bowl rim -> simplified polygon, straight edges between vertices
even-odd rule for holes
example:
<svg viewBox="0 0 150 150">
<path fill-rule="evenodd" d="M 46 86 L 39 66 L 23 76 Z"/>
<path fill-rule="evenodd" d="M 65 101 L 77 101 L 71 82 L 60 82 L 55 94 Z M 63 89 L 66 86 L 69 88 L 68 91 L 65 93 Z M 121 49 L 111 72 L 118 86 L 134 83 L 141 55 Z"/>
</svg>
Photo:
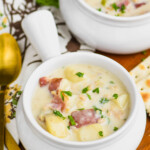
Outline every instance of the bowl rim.
<svg viewBox="0 0 150 150">
<path fill-rule="evenodd" d="M 87 52 L 74 52 L 70 53 L 64 54 L 48 60 L 43 63 L 33 71 L 33 72 L 30 76 L 25 86 L 23 94 L 23 110 L 28 123 L 30 124 L 32 128 L 38 132 L 41 136 L 46 138 L 47 139 L 51 141 L 49 142 L 55 141 L 53 142 L 61 144 L 63 145 L 81 147 L 93 146 L 99 144 L 105 143 L 113 140 L 120 135 L 127 129 L 134 119 L 135 115 L 136 117 L 137 107 L 138 109 L 137 100 L 136 87 L 128 72 L 125 68 L 115 61 L 105 56 L 98 54 Z M 125 75 L 128 79 L 134 91 L 131 92 L 133 93 L 135 98 L 134 103 L 133 109 L 130 113 L 127 120 L 126 121 L 120 129 L 112 134 L 110 134 L 110 135 L 98 140 L 82 142 L 76 141 L 69 141 L 58 138 L 52 135 L 42 128 L 37 122 L 34 117 L 32 113 L 30 115 L 30 111 L 28 111 L 27 102 L 25 99 L 26 99 L 26 95 L 30 85 L 32 81 L 31 79 L 34 77 L 37 72 L 41 70 L 42 67 L 48 64 L 51 64 L 52 61 L 60 61 L 60 59 L 62 59 L 66 57 L 74 57 L 72 56 L 76 55 L 76 57 L 80 55 L 86 57 L 96 57 L 100 59 L 105 59 L 105 61 L 110 62 L 116 67 L 120 68 L 120 71 L 123 71 Z M 31 108 L 31 102 L 29 107 Z M 124 86 L 127 88 L 125 85 Z"/>
<path fill-rule="evenodd" d="M 97 16 L 110 20 L 122 22 L 125 22 L 129 21 L 127 22 L 139 21 L 147 18 L 150 17 L 150 12 L 145 13 L 141 15 L 126 17 L 118 16 L 120 17 L 118 17 L 111 15 L 101 12 L 97 11 L 90 6 L 83 0 L 76 0 L 76 2 L 77 2 L 82 6 L 88 11 Z"/>
</svg>

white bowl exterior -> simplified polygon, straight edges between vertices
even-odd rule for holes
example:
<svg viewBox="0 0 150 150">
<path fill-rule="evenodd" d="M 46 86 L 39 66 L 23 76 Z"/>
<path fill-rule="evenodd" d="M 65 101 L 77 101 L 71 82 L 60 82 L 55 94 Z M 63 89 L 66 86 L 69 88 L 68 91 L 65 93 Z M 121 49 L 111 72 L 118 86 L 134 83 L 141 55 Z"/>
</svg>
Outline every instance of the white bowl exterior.
<svg viewBox="0 0 150 150">
<path fill-rule="evenodd" d="M 115 21 L 114 17 L 107 18 L 104 16 L 110 16 L 99 12 L 93 13 L 93 10 L 88 8 L 90 6 L 85 7 L 81 4 L 80 0 L 75 0 L 77 1 L 72 0 L 66 1 L 68 0 L 60 0 L 60 9 L 63 17 L 72 33 L 79 39 L 89 45 L 95 48 L 105 52 L 120 54 L 126 54 L 138 52 L 146 49 L 150 48 L 150 41 L 149 43 L 150 35 L 150 15 L 145 17 L 139 16 L 140 19 L 136 19 L 137 17 L 133 17 L 134 18 L 132 21 L 132 17 L 130 17 L 121 20 Z"/>
<path fill-rule="evenodd" d="M 66 150 L 73 146 L 73 149 L 80 149 L 82 146 L 82 149 L 93 149 L 97 147 L 104 147 L 109 144 L 113 143 L 116 140 L 121 136 L 123 136 L 126 132 L 130 130 L 130 127 L 134 121 L 137 109 L 138 109 L 137 100 L 136 89 L 135 85 L 130 76 L 128 72 L 120 65 L 114 61 L 104 56 L 91 53 L 87 52 L 74 52 L 76 53 L 66 54 L 62 55 L 52 59 L 45 62 L 36 69 L 31 76 L 28 81 L 25 87 L 23 95 L 23 106 L 25 114 L 27 121 L 32 128 L 39 137 L 43 140 L 56 147 L 61 148 L 61 150 L 64 145 Z M 76 64 L 74 63 L 83 64 L 87 64 L 96 65 L 102 67 L 116 75 L 123 83 L 127 89 L 130 95 L 131 101 L 131 110 L 130 115 L 127 121 L 118 131 L 111 135 L 107 137 L 100 140 L 88 142 L 77 142 L 65 141 L 56 137 L 53 136 L 46 131 L 41 127 L 40 126 L 35 119 L 32 114 L 31 103 L 33 93 L 40 77 L 48 75 L 54 70 L 63 66 L 65 66 L 69 64 Z"/>
</svg>

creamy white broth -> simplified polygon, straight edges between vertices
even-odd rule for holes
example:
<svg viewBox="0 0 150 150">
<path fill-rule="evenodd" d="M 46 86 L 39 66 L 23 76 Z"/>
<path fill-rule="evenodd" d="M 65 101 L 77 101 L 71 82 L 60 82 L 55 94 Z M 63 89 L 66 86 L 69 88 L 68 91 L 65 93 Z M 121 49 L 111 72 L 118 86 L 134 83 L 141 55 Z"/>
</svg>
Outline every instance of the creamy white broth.
<svg viewBox="0 0 150 150">
<path fill-rule="evenodd" d="M 128 93 L 126 89 L 120 80 L 114 75 L 108 71 L 104 69 L 97 66 L 88 65 L 84 64 L 75 64 L 60 68 L 51 73 L 47 78 L 48 81 L 50 81 L 54 78 L 63 78 L 61 81 L 57 91 L 48 91 L 49 84 L 42 87 L 38 86 L 33 94 L 32 103 L 32 111 L 35 118 L 40 125 L 51 134 L 55 136 L 66 140 L 75 141 L 87 141 L 96 140 L 107 136 L 118 130 L 125 122 L 128 117 L 130 110 L 130 98 Z M 76 125 L 71 125 L 68 117 L 75 111 L 85 112 L 85 110 L 92 112 L 94 111 L 95 122 L 82 125 L 82 126 L 77 128 Z M 62 99 L 60 91 L 69 91 L 73 94 L 70 96 L 64 93 L 64 102 L 65 106 L 64 110 L 54 109 L 51 104 L 53 102 L 54 96 L 58 95 Z M 61 117 L 53 113 L 55 110 L 59 111 L 64 117 Z M 86 89 L 87 86 L 89 90 L 83 93 L 83 89 Z M 99 88 L 99 92 L 95 92 L 92 90 Z M 80 73 L 82 77 L 77 76 L 76 73 Z M 101 109 L 101 110 L 94 110 L 94 108 Z M 56 130 L 60 131 L 58 134 Z M 83 108 L 84 110 L 78 110 Z M 59 122 L 60 124 L 61 127 L 59 127 Z M 54 124 L 57 122 L 57 125 Z"/>
<path fill-rule="evenodd" d="M 140 15 L 146 13 L 150 11 L 150 0 L 84 0 L 86 3 L 98 11 L 115 16 L 133 16 Z"/>
</svg>

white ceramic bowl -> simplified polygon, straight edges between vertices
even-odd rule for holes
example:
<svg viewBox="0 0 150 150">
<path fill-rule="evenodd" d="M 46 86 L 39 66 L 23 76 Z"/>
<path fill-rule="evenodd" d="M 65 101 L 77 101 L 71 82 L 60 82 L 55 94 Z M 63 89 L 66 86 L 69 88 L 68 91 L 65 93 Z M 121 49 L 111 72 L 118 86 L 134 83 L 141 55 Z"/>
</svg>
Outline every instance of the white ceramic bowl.
<svg viewBox="0 0 150 150">
<path fill-rule="evenodd" d="M 53 18 L 50 12 L 46 11 L 39 11 L 30 15 L 23 20 L 22 25 L 23 29 L 32 43 L 38 50 L 41 55 L 43 60 L 47 60 L 34 71 L 30 77 L 25 87 L 23 94 L 23 109 L 28 126 L 32 129 L 37 136 L 52 146 L 59 149 L 70 150 L 70 149 L 74 150 L 78 149 L 79 150 L 84 149 L 88 150 L 92 150 L 101 148 L 105 148 L 107 146 L 112 144 L 118 140 L 122 137 L 128 132 L 130 131 L 131 127 L 135 121 L 137 112 L 139 105 L 138 101 L 140 97 L 137 93 L 135 85 L 128 72 L 120 65 L 116 62 L 104 56 L 88 52 L 76 52 L 57 56 L 59 54 L 58 47 L 57 38 L 53 38 L 57 36 Z M 128 119 L 122 127 L 117 131 L 109 136 L 102 139 L 96 141 L 84 142 L 78 142 L 66 141 L 58 138 L 52 135 L 42 128 L 37 122 L 33 116 L 32 111 L 32 97 L 36 86 L 40 77 L 49 75 L 52 71 L 63 66 L 70 64 L 77 64 L 75 63 L 83 64 L 87 64 L 96 65 L 102 67 L 116 75 L 124 84 L 130 96 L 131 102 L 131 108 Z M 53 45 L 51 40 L 47 44 L 48 39 L 53 39 L 57 46 Z M 44 25 L 45 29 L 41 30 L 33 30 L 36 29 L 42 29 Z M 51 58 L 52 56 L 56 56 L 58 57 Z M 46 34 L 50 32 L 52 34 Z"/>
<path fill-rule="evenodd" d="M 98 11 L 87 5 L 84 1 L 85 0 L 60 0 L 60 7 L 61 13 L 64 19 L 72 33 L 79 39 L 91 46 L 102 51 L 111 53 L 122 54 L 126 54 L 138 52 L 146 49 L 150 48 L 150 41 L 149 43 L 150 35 L 150 13 L 145 14 L 140 16 L 130 17 L 118 17 L 109 15 Z"/>
<path fill-rule="evenodd" d="M 59 148 L 68 150 L 72 147 L 75 149 L 89 149 L 100 148 L 104 147 L 109 144 L 110 145 L 115 142 L 130 130 L 131 127 L 134 122 L 137 112 L 138 107 L 137 103 L 138 101 L 138 97 L 136 94 L 136 88 L 128 72 L 120 65 L 114 61 L 108 58 L 101 55 L 91 53 L 83 52 L 76 52 L 74 53 L 66 54 L 53 58 L 52 59 L 45 62 L 36 69 L 30 77 L 25 87 L 23 95 L 23 106 L 26 119 L 29 124 L 39 137 L 48 142 L 49 144 Z M 65 141 L 56 137 L 55 137 L 43 129 L 37 122 L 33 116 L 32 111 L 31 105 L 32 101 L 32 97 L 36 86 L 38 85 L 38 81 L 40 77 L 49 75 L 52 71 L 63 66 L 65 66 L 69 64 L 73 64 L 75 63 L 96 65 L 102 67 L 116 75 L 123 83 L 127 89 L 129 93 L 131 101 L 131 110 L 128 118 L 124 125 L 116 132 L 107 137 L 104 138 L 96 141 L 86 142 L 77 142 Z"/>
</svg>

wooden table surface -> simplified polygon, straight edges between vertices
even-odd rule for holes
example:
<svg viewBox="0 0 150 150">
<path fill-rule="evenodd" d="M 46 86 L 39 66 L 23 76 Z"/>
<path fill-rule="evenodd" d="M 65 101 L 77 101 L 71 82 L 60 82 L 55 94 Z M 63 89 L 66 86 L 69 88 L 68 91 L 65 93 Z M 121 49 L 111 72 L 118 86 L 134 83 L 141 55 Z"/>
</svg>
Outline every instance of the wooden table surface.
<svg viewBox="0 0 150 150">
<path fill-rule="evenodd" d="M 141 62 L 143 58 L 145 58 L 149 56 L 150 54 L 150 50 L 148 50 L 147 49 L 146 54 L 140 53 L 128 55 L 118 55 L 108 54 L 102 53 L 98 51 L 96 51 L 96 53 L 102 54 L 109 57 L 113 59 L 122 65 L 129 71 Z M 150 150 L 150 117 L 147 116 L 147 121 L 145 133 L 143 138 L 138 148 L 136 149 L 139 150 Z"/>
</svg>

